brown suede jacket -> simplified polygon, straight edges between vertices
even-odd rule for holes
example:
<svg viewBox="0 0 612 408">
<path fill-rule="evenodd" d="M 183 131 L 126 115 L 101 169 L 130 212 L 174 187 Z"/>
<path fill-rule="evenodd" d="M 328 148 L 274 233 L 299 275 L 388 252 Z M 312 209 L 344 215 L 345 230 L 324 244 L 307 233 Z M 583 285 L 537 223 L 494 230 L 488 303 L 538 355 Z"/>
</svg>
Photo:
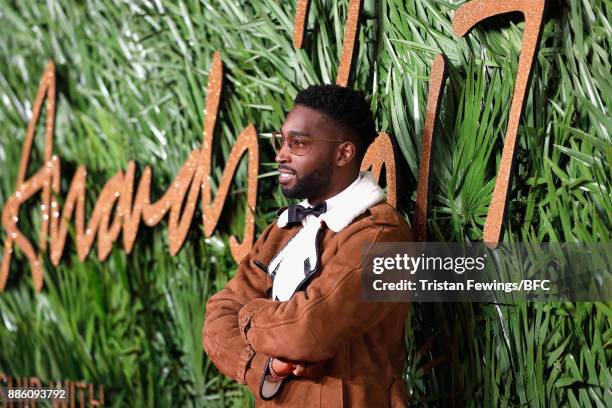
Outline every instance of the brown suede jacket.
<svg viewBox="0 0 612 408">
<path fill-rule="evenodd" d="M 206 306 L 206 314 L 202 340 L 205 352 L 222 373 L 247 386 L 255 396 L 257 407 L 401 407 L 406 405 L 407 395 L 402 375 L 405 360 L 404 327 L 409 305 L 405 303 L 362 302 L 360 268 L 364 243 L 413 241 L 411 230 L 401 215 L 385 201 L 372 206 L 338 234 L 325 227 L 320 244 L 321 268 L 310 280 L 304 289 L 295 293 L 290 300 L 281 302 L 267 299 L 273 280 L 264 270 L 270 261 L 302 227 L 297 225 L 280 228 L 274 223 L 265 229 L 250 252 L 239 264 L 236 274 L 223 289 L 211 297 Z M 315 377 L 290 377 L 273 399 L 266 401 L 260 398 L 260 385 L 269 356 L 304 362 L 322 362 Z"/>
</svg>

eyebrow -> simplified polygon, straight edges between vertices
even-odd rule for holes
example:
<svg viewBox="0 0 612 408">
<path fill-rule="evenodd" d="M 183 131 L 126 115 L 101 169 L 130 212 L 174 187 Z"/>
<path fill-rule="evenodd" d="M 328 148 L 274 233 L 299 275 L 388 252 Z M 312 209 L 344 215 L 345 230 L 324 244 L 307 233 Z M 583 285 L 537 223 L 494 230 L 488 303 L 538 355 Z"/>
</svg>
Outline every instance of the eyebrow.
<svg viewBox="0 0 612 408">
<path fill-rule="evenodd" d="M 308 133 L 296 130 L 290 130 L 288 133 L 288 135 L 295 136 L 302 136 L 313 137 L 308 134 Z"/>
</svg>

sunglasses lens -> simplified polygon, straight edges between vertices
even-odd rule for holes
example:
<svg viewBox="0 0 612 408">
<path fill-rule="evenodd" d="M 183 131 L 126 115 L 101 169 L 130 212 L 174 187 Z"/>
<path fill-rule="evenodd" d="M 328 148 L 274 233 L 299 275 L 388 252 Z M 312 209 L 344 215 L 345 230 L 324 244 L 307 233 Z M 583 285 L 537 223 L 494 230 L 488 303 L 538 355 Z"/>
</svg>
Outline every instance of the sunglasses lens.
<svg viewBox="0 0 612 408">
<path fill-rule="evenodd" d="M 272 136 L 273 146 L 276 151 L 280 151 L 282 147 L 284 141 L 281 133 L 275 132 L 273 132 Z"/>
<path fill-rule="evenodd" d="M 296 155 L 303 155 L 307 153 L 308 149 L 308 143 L 300 138 L 299 140 L 292 136 L 284 136 L 278 132 L 273 132 L 272 136 L 274 149 L 278 152 L 280 151 L 286 142 L 290 152 Z"/>
</svg>

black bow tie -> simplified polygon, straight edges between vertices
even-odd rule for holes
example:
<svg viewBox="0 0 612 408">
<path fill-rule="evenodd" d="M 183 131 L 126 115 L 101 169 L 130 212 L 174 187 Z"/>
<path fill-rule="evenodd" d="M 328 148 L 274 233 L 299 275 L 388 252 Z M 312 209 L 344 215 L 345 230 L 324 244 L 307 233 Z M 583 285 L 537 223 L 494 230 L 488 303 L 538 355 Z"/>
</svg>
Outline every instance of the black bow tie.
<svg viewBox="0 0 612 408">
<path fill-rule="evenodd" d="M 288 224 L 300 222 L 304 219 L 309 215 L 319 216 L 327 211 L 327 206 L 325 201 L 314 206 L 309 208 L 305 208 L 300 205 L 293 205 L 288 207 Z"/>
</svg>

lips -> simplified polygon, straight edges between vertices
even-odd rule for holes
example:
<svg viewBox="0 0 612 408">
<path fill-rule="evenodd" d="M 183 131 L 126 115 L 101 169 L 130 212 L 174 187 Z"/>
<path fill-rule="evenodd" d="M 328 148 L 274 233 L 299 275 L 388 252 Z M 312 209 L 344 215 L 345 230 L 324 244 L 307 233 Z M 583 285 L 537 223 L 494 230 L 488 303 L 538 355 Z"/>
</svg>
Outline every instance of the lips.
<svg viewBox="0 0 612 408">
<path fill-rule="evenodd" d="M 279 174 L 278 179 L 280 184 L 286 184 L 292 181 L 295 177 L 295 172 L 292 171 L 284 168 L 280 169 L 279 170 Z"/>
</svg>

